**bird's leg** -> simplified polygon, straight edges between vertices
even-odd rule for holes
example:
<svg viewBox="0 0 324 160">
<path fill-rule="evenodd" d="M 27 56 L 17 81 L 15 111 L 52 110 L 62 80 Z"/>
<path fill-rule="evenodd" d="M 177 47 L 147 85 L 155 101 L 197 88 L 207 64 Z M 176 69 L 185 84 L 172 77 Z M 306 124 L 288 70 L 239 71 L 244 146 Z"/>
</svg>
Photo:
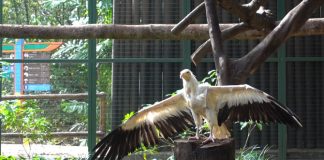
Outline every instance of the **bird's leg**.
<svg viewBox="0 0 324 160">
<path fill-rule="evenodd" d="M 212 126 L 209 122 L 210 132 L 210 134 L 208 138 L 202 142 L 202 144 L 206 144 L 210 142 L 215 142 L 213 134 L 213 124 Z"/>
<path fill-rule="evenodd" d="M 201 127 L 202 123 L 202 118 L 197 114 L 193 112 L 192 113 L 193 117 L 196 127 L 196 135 L 193 137 L 189 137 L 188 140 L 199 140 L 199 131 Z"/>
<path fill-rule="evenodd" d="M 199 127 L 196 128 L 196 133 L 194 137 L 189 137 L 188 140 L 199 140 Z"/>
<path fill-rule="evenodd" d="M 215 142 L 214 138 L 214 134 L 213 129 L 214 129 L 214 125 L 217 124 L 217 118 L 216 114 L 217 115 L 214 110 L 211 109 L 207 109 L 206 112 L 206 119 L 207 119 L 210 130 L 210 134 L 208 138 L 204 141 L 201 143 L 205 144 L 211 142 Z"/>
</svg>

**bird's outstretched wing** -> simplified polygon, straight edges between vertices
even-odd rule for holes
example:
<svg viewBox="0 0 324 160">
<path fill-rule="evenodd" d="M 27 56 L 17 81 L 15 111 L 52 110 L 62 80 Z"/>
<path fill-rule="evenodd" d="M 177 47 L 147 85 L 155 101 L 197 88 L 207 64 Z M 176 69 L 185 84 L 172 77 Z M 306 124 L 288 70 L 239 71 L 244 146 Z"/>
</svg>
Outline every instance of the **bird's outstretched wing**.
<svg viewBox="0 0 324 160">
<path fill-rule="evenodd" d="M 294 113 L 287 107 L 278 102 L 275 98 L 262 91 L 245 84 L 246 85 L 213 86 L 208 89 L 207 100 L 209 106 L 219 110 L 217 117 L 219 126 L 228 119 L 232 121 L 246 121 L 253 120 L 253 121 L 266 123 L 270 122 L 274 122 L 286 124 L 295 127 L 302 127 L 300 120 L 296 114 Z"/>
<path fill-rule="evenodd" d="M 150 146 L 155 144 L 158 142 L 159 134 L 165 138 L 170 137 L 176 134 L 176 133 L 184 131 L 188 128 L 194 125 L 194 124 L 189 108 L 187 108 L 187 103 L 182 94 L 180 93 L 157 103 L 140 110 L 128 120 L 117 128 L 112 131 L 105 137 L 95 146 L 94 151 L 93 159 L 122 159 L 124 156 L 138 148 L 142 143 L 146 146 Z"/>
</svg>

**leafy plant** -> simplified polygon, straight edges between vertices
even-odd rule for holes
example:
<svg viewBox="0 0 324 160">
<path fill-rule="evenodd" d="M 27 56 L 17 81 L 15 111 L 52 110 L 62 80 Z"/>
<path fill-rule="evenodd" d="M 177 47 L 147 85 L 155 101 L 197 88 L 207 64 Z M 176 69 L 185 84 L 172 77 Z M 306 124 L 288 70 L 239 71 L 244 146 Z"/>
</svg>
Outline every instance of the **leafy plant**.
<svg viewBox="0 0 324 160">
<path fill-rule="evenodd" d="M 269 155 L 267 155 L 267 154 L 270 149 L 270 147 L 266 146 L 260 151 L 260 147 L 254 146 L 249 147 L 244 149 L 241 149 L 239 153 L 236 157 L 235 159 L 238 160 L 269 160 L 274 159 Z"/>
<path fill-rule="evenodd" d="M 12 64 L 5 62 L 1 61 L 0 64 L 2 67 L 0 69 L 0 75 L 2 82 L 2 92 L 3 96 L 5 94 L 11 94 L 13 90 L 14 86 L 13 88 L 13 79 L 12 74 L 13 74 L 12 70 L 8 69 L 10 68 Z M 8 68 L 6 69 L 3 68 Z"/>
<path fill-rule="evenodd" d="M 245 141 L 245 143 L 243 147 L 243 150 L 247 147 L 248 143 L 249 140 L 252 133 L 256 127 L 259 129 L 260 132 L 262 129 L 262 123 L 254 122 L 251 120 L 247 122 L 238 122 L 240 125 L 240 130 L 242 130 L 246 128 L 247 126 L 248 128 L 248 132 L 247 137 Z"/>
<path fill-rule="evenodd" d="M 201 82 L 204 83 L 208 83 L 212 85 L 212 84 L 216 84 L 217 82 L 217 74 L 216 70 L 212 70 L 208 72 L 208 75 L 204 78 L 203 79 Z"/>
<path fill-rule="evenodd" d="M 42 110 L 38 106 L 37 101 L 33 100 L 19 101 L 21 100 L 16 100 L 12 101 L 4 101 L 0 102 L 0 114 L 2 118 L 3 124 L 5 131 L 10 132 L 15 132 L 22 133 L 23 137 L 23 144 L 25 151 L 30 159 L 30 144 L 36 142 L 40 142 L 45 140 L 49 138 L 49 133 L 51 125 L 46 118 L 41 116 L 43 114 Z"/>
<path fill-rule="evenodd" d="M 69 131 L 85 131 L 87 128 L 87 119 L 88 107 L 88 103 L 74 100 L 70 100 L 66 101 L 62 101 L 60 106 L 61 106 L 62 111 L 68 114 L 73 115 L 73 122 L 71 123 L 75 123 L 70 127 Z"/>
<path fill-rule="evenodd" d="M 124 117 L 122 121 L 122 123 L 124 123 L 129 119 L 135 114 L 134 111 L 132 111 L 124 115 Z"/>
<path fill-rule="evenodd" d="M 0 114 L 2 115 L 3 119 L 3 126 L 6 131 L 16 132 L 23 133 L 24 137 L 28 138 L 33 141 L 41 141 L 45 139 L 48 135 L 51 126 L 49 122 L 46 118 L 41 116 L 42 112 L 42 111 L 38 106 L 37 101 L 33 100 L 27 100 L 22 102 L 19 100 L 15 100 L 11 101 L 4 101 L 0 102 Z"/>
<path fill-rule="evenodd" d="M 12 156 L 10 156 L 0 155 L 0 159 L 3 160 L 16 160 L 16 158 Z"/>
<path fill-rule="evenodd" d="M 270 147 L 266 146 L 263 148 L 262 149 L 261 148 L 256 145 L 248 147 L 247 148 L 248 142 L 252 133 L 255 129 L 256 127 L 260 132 L 263 128 L 262 123 L 254 122 L 250 120 L 251 121 L 245 122 L 239 122 L 240 126 L 240 130 L 245 130 L 243 129 L 247 128 L 247 135 L 244 146 L 243 147 L 240 151 L 239 154 L 236 158 L 236 160 L 268 160 L 273 159 L 268 155 L 265 154 L 269 151 Z M 260 152 L 260 148 L 262 150 Z"/>
</svg>

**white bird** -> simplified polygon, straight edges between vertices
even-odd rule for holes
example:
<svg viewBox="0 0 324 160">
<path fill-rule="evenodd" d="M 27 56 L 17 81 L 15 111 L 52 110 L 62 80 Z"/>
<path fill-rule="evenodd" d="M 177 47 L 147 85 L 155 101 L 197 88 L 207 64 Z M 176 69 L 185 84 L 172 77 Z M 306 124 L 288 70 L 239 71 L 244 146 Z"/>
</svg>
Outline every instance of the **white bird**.
<svg viewBox="0 0 324 160">
<path fill-rule="evenodd" d="M 190 70 L 186 69 L 180 72 L 180 77 L 183 82 L 183 89 L 177 94 L 164 100 L 144 108 L 140 110 L 128 120 L 112 131 L 97 144 L 94 149 L 94 154 L 91 159 L 121 159 L 130 152 L 132 152 L 142 144 L 146 146 L 151 146 L 156 144 L 160 137 L 169 138 L 181 132 L 194 125 L 196 126 L 196 132 L 195 139 L 199 139 L 199 128 L 201 127 L 203 118 L 207 120 L 210 128 L 210 136 L 204 141 L 214 141 L 214 139 L 222 139 L 229 138 L 231 135 L 224 123 L 226 120 L 235 121 L 247 121 L 251 120 L 266 123 L 272 122 L 279 123 L 283 123 L 295 127 L 302 127 L 300 120 L 290 109 L 285 106 L 280 104 L 276 99 L 262 91 L 261 91 L 246 84 L 242 85 L 216 86 L 212 86 L 205 84 L 200 84 L 196 78 Z"/>
</svg>

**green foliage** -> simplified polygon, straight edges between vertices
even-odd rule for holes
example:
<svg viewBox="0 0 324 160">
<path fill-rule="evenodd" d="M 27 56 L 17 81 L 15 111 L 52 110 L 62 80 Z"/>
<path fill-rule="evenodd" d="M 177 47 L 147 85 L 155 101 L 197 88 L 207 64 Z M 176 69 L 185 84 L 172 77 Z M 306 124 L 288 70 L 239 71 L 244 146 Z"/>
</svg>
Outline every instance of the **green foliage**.
<svg viewBox="0 0 324 160">
<path fill-rule="evenodd" d="M 135 114 L 133 111 L 130 112 L 124 115 L 124 117 L 122 121 L 122 123 L 124 123 L 129 119 Z"/>
<path fill-rule="evenodd" d="M 209 71 L 207 76 L 204 78 L 203 79 L 201 82 L 204 83 L 208 83 L 212 85 L 217 83 L 217 74 L 216 70 L 213 70 Z"/>
<path fill-rule="evenodd" d="M 29 159 L 36 160 L 45 160 L 50 159 L 39 155 L 35 155 L 30 158 L 28 158 L 20 156 L 17 158 L 13 156 L 10 156 L 0 155 L 0 160 L 25 160 Z M 58 157 L 53 158 L 56 160 L 76 160 L 80 158 L 74 158 L 72 157 L 68 158 Z"/>
<path fill-rule="evenodd" d="M 74 100 L 70 100 L 68 101 L 62 101 L 61 103 L 61 107 L 62 111 L 70 115 L 71 117 L 72 115 L 75 122 L 70 128 L 69 131 L 85 131 L 87 128 L 87 119 L 88 107 L 88 103 Z"/>
<path fill-rule="evenodd" d="M 8 94 L 12 94 L 14 86 L 13 88 L 13 77 L 11 77 L 12 73 L 13 72 L 7 71 L 3 71 L 1 67 L 0 70 L 0 77 L 2 77 L 2 93 L 3 95 Z M 0 63 L 1 65 L 6 67 L 10 67 L 11 64 L 6 62 L 1 61 Z"/>
<path fill-rule="evenodd" d="M 141 154 L 143 155 L 143 159 L 146 160 L 147 160 L 147 155 L 150 154 L 154 154 L 158 152 L 157 146 L 156 145 L 152 147 L 147 147 L 142 143 L 141 142 L 141 147 L 136 149 L 135 152 L 135 154 Z"/>
<path fill-rule="evenodd" d="M 79 114 L 86 115 L 88 110 L 87 111 L 88 104 L 86 102 L 82 102 L 74 100 L 69 100 L 71 101 L 62 101 L 61 106 L 62 110 L 65 112 L 70 113 L 74 113 Z"/>
<path fill-rule="evenodd" d="M 238 155 L 237 155 L 235 159 L 238 160 L 269 160 L 274 159 L 269 155 L 267 155 L 267 154 L 270 149 L 270 147 L 266 146 L 260 151 L 260 148 L 256 146 L 252 146 L 240 151 Z"/>
<path fill-rule="evenodd" d="M 43 114 L 42 110 L 38 107 L 37 101 L 33 100 L 28 100 L 21 102 L 18 100 L 14 100 L 16 101 L 4 101 L 0 102 L 0 113 L 3 118 L 3 126 L 6 131 L 11 132 L 18 132 L 23 134 L 25 138 L 29 139 L 31 141 L 41 141 L 48 137 L 49 132 L 51 126 L 49 122 L 46 118 L 41 116 Z"/>
<path fill-rule="evenodd" d="M 3 160 L 16 160 L 16 158 L 12 156 L 10 156 L 0 155 L 0 159 Z"/>
<path fill-rule="evenodd" d="M 52 64 L 50 68 L 51 72 L 50 81 L 52 85 L 52 92 L 55 93 L 82 93 L 86 92 L 87 86 L 87 66 L 83 64 L 69 64 L 63 63 L 65 64 L 59 63 L 61 64 L 55 63 L 57 64 Z"/>
<path fill-rule="evenodd" d="M 13 71 L 3 71 L 1 67 L 0 69 L 0 77 L 2 78 L 9 79 L 12 72 Z M 10 63 L 6 62 L 0 61 L 0 65 L 3 67 L 10 67 Z"/>
<path fill-rule="evenodd" d="M 263 127 L 262 125 L 263 124 L 258 122 L 254 122 L 251 120 L 247 122 L 239 122 L 240 126 L 240 130 L 242 130 L 249 126 L 250 127 L 254 125 L 261 131 Z"/>
</svg>

